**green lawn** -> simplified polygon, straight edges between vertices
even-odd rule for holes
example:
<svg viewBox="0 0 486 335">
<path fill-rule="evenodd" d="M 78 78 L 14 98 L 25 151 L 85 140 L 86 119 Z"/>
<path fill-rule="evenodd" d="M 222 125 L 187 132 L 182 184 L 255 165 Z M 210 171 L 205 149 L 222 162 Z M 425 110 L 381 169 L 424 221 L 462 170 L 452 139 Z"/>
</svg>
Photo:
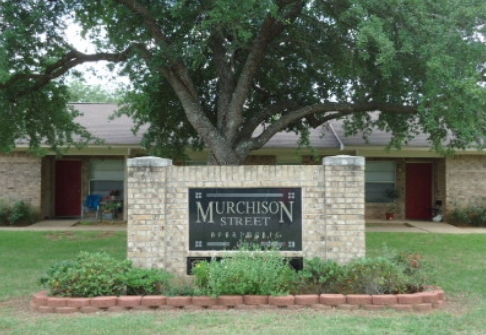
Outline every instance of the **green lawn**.
<svg viewBox="0 0 486 335">
<path fill-rule="evenodd" d="M 379 312 L 358 311 L 348 312 L 336 310 L 318 312 L 309 310 L 289 311 L 252 311 L 146 312 L 104 313 L 93 315 L 44 315 L 30 312 L 28 306 L 31 294 L 42 290 L 35 281 L 51 264 L 60 260 L 73 258 L 80 250 L 104 250 L 121 260 L 126 255 L 126 233 L 116 233 L 77 232 L 68 234 L 60 232 L 14 232 L 0 231 L 0 334 L 190 334 L 337 334 L 341 335 L 350 334 L 486 334 L 486 328 L 486 248 L 486 235 L 462 235 L 394 233 L 367 233 L 368 255 L 375 255 L 381 252 L 384 243 L 390 248 L 416 252 L 437 263 L 440 284 L 445 290 L 449 301 L 444 310 L 427 313 L 407 313 L 388 310 Z"/>
</svg>

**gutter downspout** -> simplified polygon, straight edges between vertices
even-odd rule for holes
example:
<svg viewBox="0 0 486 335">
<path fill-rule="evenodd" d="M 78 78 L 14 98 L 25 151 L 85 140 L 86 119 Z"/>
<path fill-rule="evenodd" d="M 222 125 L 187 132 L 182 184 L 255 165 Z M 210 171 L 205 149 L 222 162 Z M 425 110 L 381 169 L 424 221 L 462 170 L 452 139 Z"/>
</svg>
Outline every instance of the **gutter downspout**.
<svg viewBox="0 0 486 335">
<path fill-rule="evenodd" d="M 123 213 L 123 220 L 127 222 L 128 222 L 128 169 L 127 162 L 128 160 L 131 156 L 132 152 L 132 148 L 130 146 L 127 151 L 127 155 L 124 158 L 124 186 Z"/>
<path fill-rule="evenodd" d="M 345 147 L 344 144 L 340 138 L 337 134 L 334 128 L 330 122 L 328 120 L 326 123 L 336 139 L 338 141 L 339 145 L 339 150 L 342 151 L 346 148 Z"/>
</svg>

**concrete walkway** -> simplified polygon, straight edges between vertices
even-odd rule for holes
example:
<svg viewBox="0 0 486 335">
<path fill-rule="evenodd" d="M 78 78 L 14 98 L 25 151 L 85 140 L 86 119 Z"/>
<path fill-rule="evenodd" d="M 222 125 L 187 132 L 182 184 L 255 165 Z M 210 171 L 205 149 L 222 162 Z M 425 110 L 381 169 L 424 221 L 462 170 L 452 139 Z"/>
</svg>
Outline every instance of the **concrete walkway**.
<svg viewBox="0 0 486 335">
<path fill-rule="evenodd" d="M 386 220 L 368 220 L 366 224 L 366 232 L 423 233 L 468 234 L 486 234 L 486 228 L 466 228 L 458 227 L 442 222 L 439 223 L 427 221 L 399 220 L 388 221 Z M 90 225 L 83 224 L 79 224 L 80 219 L 74 219 L 70 220 L 50 220 L 42 221 L 27 227 L 0 227 L 0 231 L 90 231 L 126 231 L 126 225 L 121 223 L 110 223 L 110 221 L 102 223 L 98 223 Z"/>
<path fill-rule="evenodd" d="M 24 231 L 126 231 L 126 224 L 116 223 L 110 223 L 110 221 L 101 223 L 97 222 L 92 224 L 80 224 L 80 219 L 72 219 L 70 220 L 47 220 L 39 222 L 29 226 L 23 227 L 0 227 L 0 231 L 4 230 L 9 231 L 7 230 Z"/>
<path fill-rule="evenodd" d="M 395 220 L 391 221 L 383 220 L 368 220 L 366 223 L 366 232 L 397 232 L 420 233 L 434 233 L 457 234 L 486 234 L 486 228 L 482 228 L 468 227 L 466 228 L 454 226 L 443 222 L 421 221 L 409 220 Z"/>
</svg>

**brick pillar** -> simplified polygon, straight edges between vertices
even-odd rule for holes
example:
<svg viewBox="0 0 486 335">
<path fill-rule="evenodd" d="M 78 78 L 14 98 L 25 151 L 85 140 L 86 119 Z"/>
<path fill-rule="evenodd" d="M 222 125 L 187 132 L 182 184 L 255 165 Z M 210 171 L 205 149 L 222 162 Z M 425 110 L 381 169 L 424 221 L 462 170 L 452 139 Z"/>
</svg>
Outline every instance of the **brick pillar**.
<svg viewBox="0 0 486 335">
<path fill-rule="evenodd" d="M 133 261 L 134 266 L 145 268 L 163 268 L 166 257 L 165 252 L 164 242 L 166 195 L 166 171 L 167 167 L 172 165 L 172 160 L 154 157 L 142 157 L 127 160 L 128 174 L 127 214 L 128 216 L 127 235 L 128 243 L 127 255 L 129 259 Z"/>
<path fill-rule="evenodd" d="M 364 177 L 365 160 L 364 157 L 351 156 L 333 156 L 324 158 L 323 162 L 324 168 L 325 202 L 325 223 L 324 227 L 325 231 L 324 237 L 325 243 L 325 259 L 333 259 L 341 263 L 347 262 L 353 259 L 365 256 L 365 230 Z"/>
</svg>

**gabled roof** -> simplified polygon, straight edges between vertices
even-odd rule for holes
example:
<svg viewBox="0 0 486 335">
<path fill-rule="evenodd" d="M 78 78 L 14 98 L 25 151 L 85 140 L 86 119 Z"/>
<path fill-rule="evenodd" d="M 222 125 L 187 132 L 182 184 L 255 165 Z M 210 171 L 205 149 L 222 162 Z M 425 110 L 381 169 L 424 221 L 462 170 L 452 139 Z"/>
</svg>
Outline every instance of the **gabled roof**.
<svg viewBox="0 0 486 335">
<path fill-rule="evenodd" d="M 126 116 L 117 117 L 111 120 L 110 118 L 118 108 L 117 104 L 101 103 L 73 103 L 72 106 L 83 115 L 75 119 L 82 125 L 93 135 L 104 140 L 106 145 L 139 145 L 142 139 L 143 129 L 135 135 L 132 131 L 134 124 L 130 118 Z"/>
<path fill-rule="evenodd" d="M 90 133 L 97 137 L 104 139 L 106 145 L 134 146 L 138 146 L 141 142 L 143 131 L 148 128 L 142 128 L 136 135 L 132 131 L 134 124 L 132 120 L 126 116 L 117 117 L 111 120 L 110 118 L 118 107 L 116 104 L 94 103 L 73 103 L 72 106 L 83 114 L 76 120 L 82 125 L 87 128 Z M 368 137 L 367 142 L 363 139 L 362 133 L 354 136 L 345 136 L 345 133 L 342 120 L 331 120 L 328 124 L 310 131 L 310 137 L 311 145 L 316 148 L 327 148 L 338 149 L 343 145 L 346 147 L 383 147 L 389 144 L 391 136 L 389 133 L 375 129 Z M 292 132 L 281 132 L 277 134 L 266 143 L 265 148 L 294 148 L 298 146 L 299 136 Z M 417 136 L 408 143 L 407 146 L 414 147 L 430 148 L 430 143 L 427 139 L 426 135 L 421 134 Z"/>
<path fill-rule="evenodd" d="M 349 147 L 360 146 L 364 146 L 383 147 L 388 145 L 391 139 L 391 133 L 383 131 L 378 129 L 374 129 L 372 133 L 367 137 L 367 142 L 363 138 L 363 133 L 361 132 L 353 136 L 346 136 L 343 124 L 343 120 L 333 120 L 331 123 L 337 134 L 342 140 L 345 146 Z M 431 147 L 431 143 L 428 139 L 428 135 L 424 134 L 419 134 L 408 142 L 406 146 L 411 147 Z"/>
</svg>

